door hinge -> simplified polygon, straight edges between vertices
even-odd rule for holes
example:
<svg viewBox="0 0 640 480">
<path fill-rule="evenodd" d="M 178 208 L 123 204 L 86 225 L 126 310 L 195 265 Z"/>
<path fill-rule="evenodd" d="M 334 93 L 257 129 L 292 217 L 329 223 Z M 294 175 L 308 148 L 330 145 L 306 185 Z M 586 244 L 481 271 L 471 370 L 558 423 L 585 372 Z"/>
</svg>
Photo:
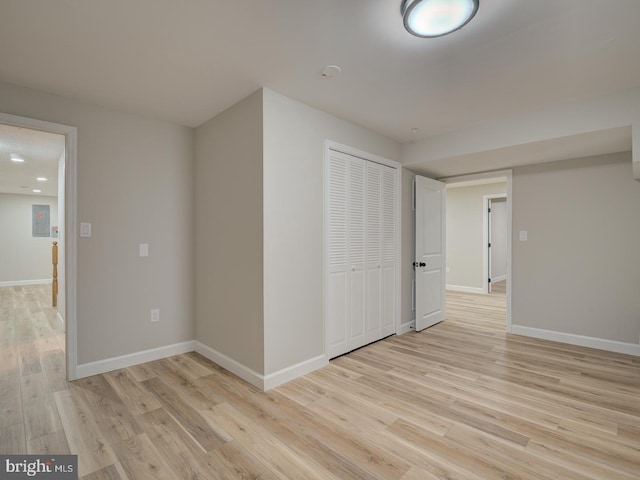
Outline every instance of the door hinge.
<svg viewBox="0 0 640 480">
<path fill-rule="evenodd" d="M 491 243 L 488 243 L 488 247 L 491 248 L 492 244 L 491 246 Z"/>
<path fill-rule="evenodd" d="M 491 283 L 491 278 L 488 278 L 488 283 Z"/>
<path fill-rule="evenodd" d="M 488 212 L 491 213 L 491 208 L 488 208 Z"/>
</svg>

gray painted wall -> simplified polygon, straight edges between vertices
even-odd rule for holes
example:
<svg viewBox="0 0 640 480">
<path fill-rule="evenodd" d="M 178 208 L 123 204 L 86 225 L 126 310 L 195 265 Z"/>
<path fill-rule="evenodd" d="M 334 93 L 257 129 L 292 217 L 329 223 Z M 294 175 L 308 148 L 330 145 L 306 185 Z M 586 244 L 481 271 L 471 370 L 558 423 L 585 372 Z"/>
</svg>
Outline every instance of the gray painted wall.
<svg viewBox="0 0 640 480">
<path fill-rule="evenodd" d="M 195 237 L 196 279 L 196 339 L 206 345 L 260 374 L 264 373 L 263 268 L 263 120 L 262 91 L 258 91 L 196 129 Z"/>
<path fill-rule="evenodd" d="M 486 195 L 506 193 L 507 189 L 506 181 L 501 183 L 449 188 L 447 189 L 446 228 L 447 285 L 479 289 L 483 288 L 483 197 Z"/>
<path fill-rule="evenodd" d="M 193 211 L 194 155 L 193 129 L 102 108 L 7 84 L 0 84 L 0 112 L 78 127 L 78 189 L 77 193 L 78 221 L 93 223 L 93 238 L 78 238 L 77 304 L 78 362 L 82 364 L 194 339 Z M 150 243 L 150 257 L 138 257 L 138 243 Z M 151 308 L 161 308 L 161 322 L 150 324 Z"/>
<path fill-rule="evenodd" d="M 640 184 L 633 180 L 631 154 L 627 152 L 517 168 L 513 175 L 513 284 L 512 297 L 513 325 L 523 326 L 634 344 L 638 344 L 640 339 L 640 212 Z M 518 234 L 522 230 L 528 230 L 528 241 L 520 242 Z"/>
</svg>

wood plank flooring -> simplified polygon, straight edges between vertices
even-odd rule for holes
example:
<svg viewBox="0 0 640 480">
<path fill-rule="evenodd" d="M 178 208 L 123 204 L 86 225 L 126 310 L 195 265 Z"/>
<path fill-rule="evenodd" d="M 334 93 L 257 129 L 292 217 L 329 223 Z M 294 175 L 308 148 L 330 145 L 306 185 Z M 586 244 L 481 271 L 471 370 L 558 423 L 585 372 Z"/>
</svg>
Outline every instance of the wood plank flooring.
<svg viewBox="0 0 640 480">
<path fill-rule="evenodd" d="M 84 479 L 399 479 L 403 480 L 470 479 L 637 480 L 640 476 L 640 358 L 505 334 L 504 295 L 448 294 L 448 320 L 425 331 L 393 337 L 334 360 L 329 366 L 264 394 L 194 352 L 69 383 L 61 379 L 64 359 L 59 326 L 41 287 L 0 288 L 0 453 L 78 453 L 80 477 Z"/>
<path fill-rule="evenodd" d="M 492 283 L 491 293 L 495 293 L 502 294 L 506 294 L 506 289 L 507 283 L 506 279 L 501 281 Z"/>
<path fill-rule="evenodd" d="M 51 285 L 36 285 L 20 287 L 0 287 L 0 453 L 13 454 L 57 452 L 64 453 L 68 451 L 66 436 L 54 400 L 54 393 L 68 389 L 65 376 L 64 332 L 55 309 L 50 306 Z"/>
</svg>

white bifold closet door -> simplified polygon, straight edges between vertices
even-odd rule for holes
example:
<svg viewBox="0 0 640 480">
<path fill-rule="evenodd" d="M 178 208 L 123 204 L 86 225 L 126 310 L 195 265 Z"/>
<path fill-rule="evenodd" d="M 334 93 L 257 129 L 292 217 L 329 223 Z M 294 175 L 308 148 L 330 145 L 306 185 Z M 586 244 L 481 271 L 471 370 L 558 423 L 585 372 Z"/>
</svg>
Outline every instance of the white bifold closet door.
<svg viewBox="0 0 640 480">
<path fill-rule="evenodd" d="M 396 227 L 396 172 L 393 168 L 339 152 L 331 150 L 328 161 L 327 238 L 327 300 L 326 311 L 328 356 L 332 358 L 395 333 L 396 295 L 397 274 L 396 261 L 397 236 Z"/>
</svg>

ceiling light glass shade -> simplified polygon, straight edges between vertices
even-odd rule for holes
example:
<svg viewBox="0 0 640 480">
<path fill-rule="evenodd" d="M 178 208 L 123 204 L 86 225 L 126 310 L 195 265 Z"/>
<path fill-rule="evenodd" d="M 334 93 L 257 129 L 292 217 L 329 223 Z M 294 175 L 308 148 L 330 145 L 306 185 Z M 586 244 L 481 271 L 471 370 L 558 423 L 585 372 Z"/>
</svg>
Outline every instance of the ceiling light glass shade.
<svg viewBox="0 0 640 480">
<path fill-rule="evenodd" d="M 405 28 L 413 35 L 427 38 L 443 36 L 462 28 L 475 16 L 479 7 L 479 0 L 402 0 L 401 11 Z"/>
<path fill-rule="evenodd" d="M 10 153 L 10 158 L 12 162 L 19 163 L 23 163 L 24 161 L 24 159 L 18 155 L 13 153 Z"/>
</svg>

